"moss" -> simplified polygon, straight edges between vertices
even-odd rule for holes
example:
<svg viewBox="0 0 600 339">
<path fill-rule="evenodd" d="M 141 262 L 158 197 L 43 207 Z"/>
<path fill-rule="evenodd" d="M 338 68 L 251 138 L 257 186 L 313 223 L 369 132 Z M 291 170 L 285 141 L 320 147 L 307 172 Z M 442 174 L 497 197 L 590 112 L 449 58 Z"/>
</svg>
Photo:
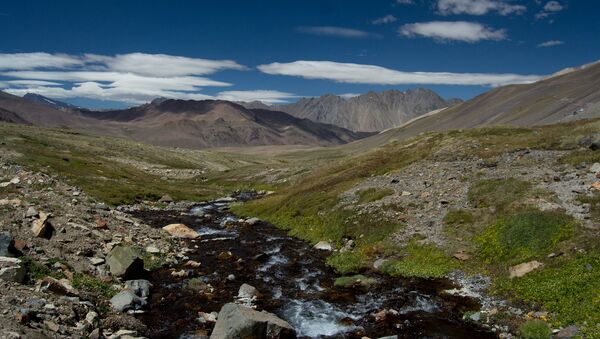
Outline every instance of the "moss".
<svg viewBox="0 0 600 339">
<path fill-rule="evenodd" d="M 600 253 L 596 251 L 571 257 L 561 257 L 547 263 L 546 267 L 530 273 L 520 278 L 512 279 L 501 279 L 496 282 L 494 289 L 498 292 L 508 296 L 517 301 L 530 303 L 551 312 L 553 325 L 557 327 L 575 324 L 582 325 L 587 322 L 591 328 L 600 322 Z"/>
<path fill-rule="evenodd" d="M 72 284 L 74 288 L 90 293 L 97 295 L 105 299 L 109 299 L 118 293 L 110 284 L 103 282 L 97 278 L 90 275 L 78 272 L 74 272 Z"/>
<path fill-rule="evenodd" d="M 453 270 L 458 268 L 458 263 L 450 257 L 446 255 L 443 251 L 434 245 L 421 245 L 411 241 L 402 251 L 403 257 L 400 259 L 393 259 L 386 262 L 382 267 L 382 271 L 393 276 L 415 277 L 424 278 L 440 278 L 445 276 Z"/>
<path fill-rule="evenodd" d="M 487 264 L 506 265 L 515 264 L 532 259 L 553 250 L 560 241 L 568 239 L 572 236 L 575 223 L 574 219 L 562 212 L 554 211 L 547 211 L 529 210 L 499 218 L 495 224 L 489 227 L 479 236 L 475 240 L 479 248 L 478 252 Z"/>
<path fill-rule="evenodd" d="M 551 338 L 552 333 L 550 328 L 547 323 L 541 320 L 529 320 L 521 325 L 519 329 L 520 337 L 524 339 L 547 339 Z"/>
<path fill-rule="evenodd" d="M 469 211 L 462 209 L 453 209 L 448 212 L 444 218 L 444 223 L 448 225 L 470 224 L 474 222 L 474 216 Z"/>
<path fill-rule="evenodd" d="M 335 268 L 338 273 L 345 274 L 359 272 L 367 267 L 367 258 L 365 254 L 358 250 L 346 252 L 339 252 L 334 254 L 327 258 L 327 264 Z"/>
<path fill-rule="evenodd" d="M 47 276 L 54 277 L 52 278 L 60 279 L 65 278 L 64 274 L 60 271 L 56 271 L 51 269 L 46 265 L 38 262 L 33 259 L 34 258 L 28 257 L 22 257 L 20 258 L 25 266 L 27 271 L 27 281 L 31 282 L 42 279 Z"/>
<path fill-rule="evenodd" d="M 591 195 L 590 196 L 586 195 L 582 195 L 578 196 L 578 200 L 582 203 L 585 203 L 590 204 L 590 213 L 592 218 L 596 221 L 600 221 L 600 192 L 596 191 Z"/>
<path fill-rule="evenodd" d="M 506 179 L 488 179 L 477 181 L 470 188 L 468 194 L 469 201 L 476 207 L 493 207 L 499 210 L 504 210 L 512 203 L 524 197 L 531 187 L 530 183 L 520 180 L 512 178 Z"/>
<path fill-rule="evenodd" d="M 337 278 L 334 283 L 334 286 L 341 287 L 349 288 L 355 286 L 362 286 L 367 287 L 376 283 L 376 279 L 367 277 L 363 275 L 355 275 L 351 276 L 345 276 Z"/>
<path fill-rule="evenodd" d="M 370 188 L 358 191 L 355 194 L 359 196 L 358 204 L 363 204 L 371 202 L 380 200 L 385 197 L 394 194 L 394 190 L 387 188 L 382 189 L 376 188 Z"/>
</svg>

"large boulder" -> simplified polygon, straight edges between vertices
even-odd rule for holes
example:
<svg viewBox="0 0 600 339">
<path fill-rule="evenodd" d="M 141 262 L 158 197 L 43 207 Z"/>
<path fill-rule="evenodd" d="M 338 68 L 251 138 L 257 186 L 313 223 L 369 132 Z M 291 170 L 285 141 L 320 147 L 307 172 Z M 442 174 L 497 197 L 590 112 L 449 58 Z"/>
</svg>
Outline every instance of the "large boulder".
<svg viewBox="0 0 600 339">
<path fill-rule="evenodd" d="M 333 249 L 333 247 L 329 242 L 325 241 L 319 241 L 318 243 L 314 245 L 314 249 L 326 251 L 332 251 Z"/>
<path fill-rule="evenodd" d="M 48 219 L 52 215 L 41 212 L 39 214 L 39 218 L 33 221 L 31 230 L 34 236 L 42 238 L 50 239 L 54 233 L 54 229 Z"/>
<path fill-rule="evenodd" d="M 14 241 L 10 233 L 6 232 L 0 232 L 0 256 L 2 257 L 6 257 L 13 256 L 11 252 L 13 251 L 14 243 Z"/>
<path fill-rule="evenodd" d="M 125 289 L 109 300 L 113 309 L 118 312 L 123 312 L 129 310 L 138 310 L 147 305 L 146 299 L 141 298 L 134 293 L 134 291 L 127 289 Z"/>
<path fill-rule="evenodd" d="M 142 298 L 146 298 L 149 296 L 152 285 L 148 280 L 140 279 L 136 280 L 130 280 L 125 282 L 127 288 L 131 290 L 138 296 Z"/>
<path fill-rule="evenodd" d="M 4 257 L 0 256 L 0 280 L 15 282 L 19 283 L 23 283 L 25 279 L 26 273 L 26 269 L 21 260 L 17 258 Z"/>
<path fill-rule="evenodd" d="M 232 303 L 228 303 L 223 306 L 219 312 L 218 319 L 210 338 L 213 339 L 232 339 L 236 338 L 255 339 L 261 339 L 266 338 L 273 339 L 296 338 L 296 332 L 287 322 L 270 313 L 264 311 L 260 312 L 245 306 Z"/>
<path fill-rule="evenodd" d="M 511 279 L 514 278 L 521 277 L 543 266 L 543 263 L 533 260 L 535 261 L 532 261 L 513 266 L 509 268 L 509 276 Z"/>
<path fill-rule="evenodd" d="M 137 250 L 129 246 L 117 246 L 112 249 L 107 258 L 106 262 L 112 275 L 118 277 L 122 277 L 127 279 L 132 278 L 140 278 L 145 277 L 146 273 L 144 269 L 144 264 Z"/>
<path fill-rule="evenodd" d="M 170 235 L 176 238 L 180 238 L 195 239 L 199 237 L 201 235 L 195 231 L 187 226 L 183 224 L 171 224 L 164 227 L 163 226 L 163 230 L 167 231 Z"/>
</svg>

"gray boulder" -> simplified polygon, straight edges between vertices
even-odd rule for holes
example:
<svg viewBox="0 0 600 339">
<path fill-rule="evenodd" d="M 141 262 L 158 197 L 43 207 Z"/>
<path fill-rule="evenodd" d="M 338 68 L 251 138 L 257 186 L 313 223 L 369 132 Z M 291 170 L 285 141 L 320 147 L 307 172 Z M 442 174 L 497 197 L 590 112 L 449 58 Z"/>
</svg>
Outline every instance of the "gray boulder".
<svg viewBox="0 0 600 339">
<path fill-rule="evenodd" d="M 10 233 L 6 232 L 0 232 L 0 256 L 5 257 L 14 256 L 10 253 L 14 245 L 14 241 Z"/>
<path fill-rule="evenodd" d="M 138 251 L 128 246 L 117 246 L 112 249 L 107 258 L 106 262 L 112 275 L 125 278 L 139 278 L 144 276 L 146 272 L 144 269 L 144 264 Z"/>
<path fill-rule="evenodd" d="M 130 280 L 125 282 L 126 285 L 128 289 L 132 290 L 136 295 L 142 298 L 146 298 L 149 296 L 152 285 L 148 280 L 140 279 L 136 280 Z"/>
<path fill-rule="evenodd" d="M 25 279 L 26 273 L 26 269 L 21 260 L 17 258 L 4 257 L 0 256 L 0 279 L 5 281 L 9 281 L 19 283 L 23 283 Z"/>
<path fill-rule="evenodd" d="M 270 313 L 264 311 L 260 312 L 245 306 L 240 305 L 233 303 L 228 303 L 223 306 L 219 313 L 217 322 L 210 338 L 213 339 L 231 339 L 235 338 L 256 339 L 261 339 L 266 338 L 273 339 L 296 338 L 296 332 L 287 322 Z"/>
<path fill-rule="evenodd" d="M 109 300 L 113 309 L 118 312 L 123 312 L 129 310 L 138 310 L 142 308 L 147 305 L 146 300 L 137 296 L 132 290 L 126 289 L 117 294 Z"/>
</svg>

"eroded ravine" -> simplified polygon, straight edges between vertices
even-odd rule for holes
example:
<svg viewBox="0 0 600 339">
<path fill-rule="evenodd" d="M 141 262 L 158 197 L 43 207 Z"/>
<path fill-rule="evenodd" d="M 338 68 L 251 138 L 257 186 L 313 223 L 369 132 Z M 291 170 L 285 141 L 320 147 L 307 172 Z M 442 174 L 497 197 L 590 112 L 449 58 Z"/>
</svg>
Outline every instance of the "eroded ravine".
<svg viewBox="0 0 600 339">
<path fill-rule="evenodd" d="M 308 243 L 289 236 L 283 231 L 265 222 L 249 226 L 228 212 L 228 202 L 213 202 L 199 205 L 183 214 L 180 210 L 146 211 L 134 212 L 136 216 L 156 228 L 173 223 L 183 223 L 197 230 L 203 236 L 198 240 L 186 240 L 187 258 L 202 263 L 198 268 L 183 267 L 183 259 L 179 268 L 188 271 L 187 277 L 172 277 L 173 269 L 160 269 L 152 273 L 151 281 L 154 286 L 149 302 L 150 308 L 138 317 L 149 327 L 153 338 L 191 337 L 209 335 L 214 323 L 198 321 L 198 312 L 218 312 L 224 304 L 235 300 L 239 287 L 244 283 L 255 286 L 263 296 L 257 301 L 257 308 L 274 313 L 289 322 L 301 337 L 361 338 L 394 335 L 405 338 L 449 337 L 453 338 L 494 337 L 492 333 L 462 320 L 462 313 L 468 310 L 475 310 L 479 307 L 474 300 L 441 293 L 452 286 L 445 280 L 417 280 L 393 278 L 372 272 L 367 273 L 378 281 L 367 288 L 344 288 L 332 286 L 338 275 L 325 264 L 327 253 L 312 248 Z M 194 289 L 189 288 L 190 279 L 194 279 Z M 393 309 L 398 312 L 380 312 Z"/>
</svg>

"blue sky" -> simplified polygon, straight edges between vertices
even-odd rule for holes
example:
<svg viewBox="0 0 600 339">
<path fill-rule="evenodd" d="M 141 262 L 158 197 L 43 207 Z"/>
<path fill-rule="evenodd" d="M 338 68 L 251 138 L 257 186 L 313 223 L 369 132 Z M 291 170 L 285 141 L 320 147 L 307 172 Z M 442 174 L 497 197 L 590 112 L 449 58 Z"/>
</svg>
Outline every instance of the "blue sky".
<svg viewBox="0 0 600 339">
<path fill-rule="evenodd" d="M 600 2 L 584 0 L 437 0 L 241 1 L 106 1 L 21 1 L 4 2 L 0 8 L 0 30 L 3 34 L 0 49 L 0 89 L 19 95 L 29 91 L 80 105 L 94 107 L 112 107 L 139 104 L 159 95 L 194 99 L 213 98 L 275 102 L 294 101 L 303 96 L 316 96 L 329 93 L 350 95 L 375 90 L 428 87 L 447 97 L 469 98 L 501 84 L 528 82 L 566 67 L 581 65 L 600 59 Z"/>
</svg>

